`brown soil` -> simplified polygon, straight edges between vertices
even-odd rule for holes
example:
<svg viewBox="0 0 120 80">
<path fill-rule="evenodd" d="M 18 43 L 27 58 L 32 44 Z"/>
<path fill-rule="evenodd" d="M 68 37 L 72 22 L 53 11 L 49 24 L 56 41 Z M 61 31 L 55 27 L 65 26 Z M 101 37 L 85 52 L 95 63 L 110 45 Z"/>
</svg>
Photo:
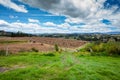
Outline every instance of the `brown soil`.
<svg viewBox="0 0 120 80">
<path fill-rule="evenodd" d="M 49 38 L 35 37 L 13 37 L 15 38 L 11 37 L 13 38 L 9 37 L 2 37 L 1 39 L 0 37 L 0 41 L 27 41 L 24 43 L 18 43 L 4 44 L 0 44 L 0 48 L 2 51 L 2 49 L 6 50 L 8 48 L 9 51 L 15 53 L 21 51 L 28 51 L 32 49 L 30 48 L 34 48 L 40 51 L 52 51 L 54 50 L 54 46 L 56 43 L 59 47 L 68 48 L 73 48 L 71 49 L 79 47 L 87 43 L 86 41 L 74 40 L 67 39 L 57 38 Z"/>
<path fill-rule="evenodd" d="M 8 52 L 14 53 L 27 51 L 33 50 L 31 49 L 34 48 L 42 52 L 43 51 L 51 51 L 55 49 L 51 46 L 46 44 L 42 44 L 42 45 L 39 43 L 18 43 L 16 44 L 4 44 L 0 45 L 0 49 L 3 50 L 7 50 L 8 47 Z"/>
</svg>

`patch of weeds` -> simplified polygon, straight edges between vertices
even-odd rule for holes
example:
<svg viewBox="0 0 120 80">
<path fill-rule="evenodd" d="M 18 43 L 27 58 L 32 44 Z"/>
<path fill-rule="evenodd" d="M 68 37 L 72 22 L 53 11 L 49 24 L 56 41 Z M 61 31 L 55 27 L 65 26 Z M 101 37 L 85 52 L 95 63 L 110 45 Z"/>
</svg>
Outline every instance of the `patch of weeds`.
<svg viewBox="0 0 120 80">
<path fill-rule="evenodd" d="M 55 44 L 54 47 L 55 51 L 59 51 L 59 48 L 57 44 Z"/>
<path fill-rule="evenodd" d="M 6 50 L 0 50 L 0 56 L 8 56 L 8 55 L 13 53 L 10 52 L 6 53 Z"/>
<path fill-rule="evenodd" d="M 12 44 L 15 43 L 13 44 L 18 43 L 24 43 L 28 41 L 16 41 L 12 40 L 14 41 L 0 41 L 0 44 Z"/>
<path fill-rule="evenodd" d="M 119 56 L 120 54 L 120 45 L 119 47 L 120 43 L 120 42 L 110 42 L 104 43 L 100 42 L 98 43 L 95 42 L 91 43 L 84 48 L 79 50 L 81 51 L 78 52 L 86 52 L 84 51 L 89 52 L 90 52 L 92 56 Z"/>
<path fill-rule="evenodd" d="M 90 56 L 91 55 L 90 52 L 74 52 L 73 55 L 81 57 L 82 56 Z"/>
<path fill-rule="evenodd" d="M 6 51 L 4 50 L 0 50 L 0 56 L 5 56 L 6 55 Z"/>
<path fill-rule="evenodd" d="M 46 56 L 54 56 L 56 55 L 52 53 L 49 53 L 45 54 L 42 55 Z"/>
<path fill-rule="evenodd" d="M 31 51 L 35 52 L 39 52 L 39 50 L 35 48 L 32 48 Z"/>
</svg>

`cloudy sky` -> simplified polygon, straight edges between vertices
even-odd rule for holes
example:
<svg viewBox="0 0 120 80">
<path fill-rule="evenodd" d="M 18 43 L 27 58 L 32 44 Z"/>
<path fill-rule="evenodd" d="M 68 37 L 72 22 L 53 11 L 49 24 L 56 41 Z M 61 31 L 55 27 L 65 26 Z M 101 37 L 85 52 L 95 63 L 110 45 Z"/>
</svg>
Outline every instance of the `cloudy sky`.
<svg viewBox="0 0 120 80">
<path fill-rule="evenodd" d="M 0 30 L 2 30 L 14 32 L 20 31 L 28 33 L 82 33 L 101 32 L 120 32 L 120 0 L 0 0 Z"/>
</svg>

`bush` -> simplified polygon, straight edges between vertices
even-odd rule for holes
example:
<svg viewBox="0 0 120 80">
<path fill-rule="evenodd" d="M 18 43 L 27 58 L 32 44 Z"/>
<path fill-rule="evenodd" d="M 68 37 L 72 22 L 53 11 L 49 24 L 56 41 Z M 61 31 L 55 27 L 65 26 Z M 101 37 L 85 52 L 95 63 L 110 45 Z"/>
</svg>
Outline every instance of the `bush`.
<svg viewBox="0 0 120 80">
<path fill-rule="evenodd" d="M 34 52 L 38 52 L 40 51 L 35 48 L 30 49 Z"/>
<path fill-rule="evenodd" d="M 108 44 L 108 46 L 106 48 L 106 52 L 107 52 L 111 55 L 120 55 L 120 42 L 111 42 L 106 44 Z"/>
<path fill-rule="evenodd" d="M 6 51 L 4 50 L 0 50 L 0 56 L 5 56 L 6 55 Z"/>
<path fill-rule="evenodd" d="M 89 52 L 93 52 L 91 48 L 95 45 L 92 43 L 87 44 L 89 45 L 85 45 L 87 46 L 82 49 L 79 51 L 84 51 L 85 53 L 85 51 Z"/>
<path fill-rule="evenodd" d="M 97 44 L 93 43 L 95 44 L 91 47 L 94 53 L 95 52 L 104 52 L 105 50 L 105 45 L 103 43 Z"/>
<path fill-rule="evenodd" d="M 120 45 L 119 47 L 120 43 L 120 42 L 115 42 L 101 43 L 103 42 L 99 43 L 94 43 L 96 42 L 92 43 L 86 46 L 84 49 L 85 50 L 91 53 L 91 55 L 95 56 L 96 55 L 120 55 Z"/>
<path fill-rule="evenodd" d="M 59 48 L 57 44 L 54 45 L 55 51 L 59 51 Z"/>
</svg>

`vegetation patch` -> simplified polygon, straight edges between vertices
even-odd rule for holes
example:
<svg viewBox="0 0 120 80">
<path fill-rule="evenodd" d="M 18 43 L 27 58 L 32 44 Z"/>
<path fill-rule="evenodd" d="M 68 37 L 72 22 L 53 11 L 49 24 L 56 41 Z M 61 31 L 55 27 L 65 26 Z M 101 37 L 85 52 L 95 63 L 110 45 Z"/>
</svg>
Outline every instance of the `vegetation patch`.
<svg viewBox="0 0 120 80">
<path fill-rule="evenodd" d="M 47 53 L 42 55 L 46 56 L 55 56 L 55 54 L 53 53 Z"/>
<path fill-rule="evenodd" d="M 45 53 L 35 52 L 25 52 L 27 53 L 16 54 L 18 55 L 13 55 L 5 57 L 6 56 L 0 56 L 0 65 L 2 68 L 6 67 L 11 70 L 5 71 L 0 73 L 0 80 L 37 80 L 119 80 L 120 78 L 120 68 L 119 70 L 120 64 L 120 59 L 119 57 L 99 56 L 77 56 L 73 54 L 68 52 L 64 52 L 62 53 L 51 57 L 54 53 L 53 54 L 49 53 L 48 54 L 43 56 Z M 26 55 L 21 55 L 21 54 L 25 54 Z"/>
<path fill-rule="evenodd" d="M 59 48 L 57 44 L 54 45 L 55 51 L 59 51 Z"/>
<path fill-rule="evenodd" d="M 19 43 L 24 43 L 28 41 L 14 41 L 10 40 L 12 41 L 0 41 L 0 44 L 8 44 Z"/>
<path fill-rule="evenodd" d="M 5 50 L 0 50 L 0 56 L 7 56 L 11 54 L 12 54 L 12 53 Z"/>
<path fill-rule="evenodd" d="M 6 51 L 4 50 L 0 50 L 0 56 L 5 56 L 6 55 Z"/>
<path fill-rule="evenodd" d="M 32 48 L 31 51 L 35 52 L 39 52 L 39 50 L 35 48 Z"/>
<path fill-rule="evenodd" d="M 86 52 L 86 51 L 91 53 L 92 56 L 96 56 L 94 55 L 101 56 L 115 56 L 120 55 L 120 42 L 111 42 L 103 43 L 101 42 L 99 43 L 94 42 L 87 45 L 87 46 L 82 49 L 79 50 L 82 52 Z"/>
</svg>

